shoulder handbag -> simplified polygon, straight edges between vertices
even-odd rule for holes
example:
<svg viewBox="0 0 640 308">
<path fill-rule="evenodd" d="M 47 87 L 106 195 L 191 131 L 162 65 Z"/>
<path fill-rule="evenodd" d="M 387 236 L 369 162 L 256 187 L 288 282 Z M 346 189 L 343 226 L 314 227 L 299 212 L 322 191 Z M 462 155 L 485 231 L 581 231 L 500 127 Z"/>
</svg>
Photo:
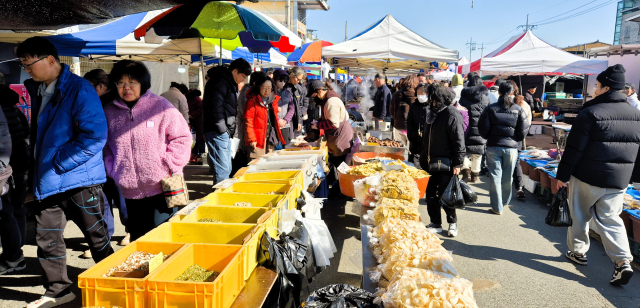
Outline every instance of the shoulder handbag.
<svg viewBox="0 0 640 308">
<path fill-rule="evenodd" d="M 434 157 L 434 159 L 432 163 L 430 155 L 431 141 L 431 136 L 433 124 L 432 123 L 430 127 L 429 138 L 429 144 L 427 160 L 428 162 L 428 172 L 443 172 L 450 171 L 451 167 L 451 162 L 449 158 L 441 157 Z"/>
<path fill-rule="evenodd" d="M 189 198 L 188 191 L 184 177 L 180 175 L 174 174 L 170 170 L 170 176 L 165 178 L 161 180 L 164 195 L 168 208 L 171 208 L 179 206 L 185 206 L 189 203 Z"/>
</svg>

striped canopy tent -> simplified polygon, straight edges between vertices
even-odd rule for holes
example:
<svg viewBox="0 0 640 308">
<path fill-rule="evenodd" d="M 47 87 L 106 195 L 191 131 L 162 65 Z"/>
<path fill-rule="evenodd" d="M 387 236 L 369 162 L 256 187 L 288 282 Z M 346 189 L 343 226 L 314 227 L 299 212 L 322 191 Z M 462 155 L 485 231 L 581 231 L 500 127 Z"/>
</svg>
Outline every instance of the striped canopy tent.
<svg viewBox="0 0 640 308">
<path fill-rule="evenodd" d="M 322 52 L 328 62 L 337 67 L 351 67 L 370 68 L 382 70 L 409 70 L 430 69 L 432 61 L 445 62 L 458 62 L 458 52 L 441 46 L 426 39 L 401 24 L 392 15 L 388 15 L 383 18 L 349 40 L 332 46 L 323 47 Z"/>
<path fill-rule="evenodd" d="M 534 35 L 530 30 L 513 37 L 497 49 L 480 59 L 475 61 L 458 67 L 458 73 L 467 74 L 470 72 L 478 72 L 482 75 L 514 75 L 537 74 L 551 75 L 574 74 L 585 74 L 589 75 L 598 74 L 607 68 L 608 64 L 607 60 L 588 59 L 577 56 L 550 45 Z"/>
</svg>

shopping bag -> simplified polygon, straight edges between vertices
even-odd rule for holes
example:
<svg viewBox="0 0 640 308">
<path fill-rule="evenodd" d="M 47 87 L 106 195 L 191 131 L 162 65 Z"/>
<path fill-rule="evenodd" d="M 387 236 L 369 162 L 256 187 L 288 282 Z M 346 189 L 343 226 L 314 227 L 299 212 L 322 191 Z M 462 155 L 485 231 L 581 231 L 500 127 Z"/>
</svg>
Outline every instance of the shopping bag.
<svg viewBox="0 0 640 308">
<path fill-rule="evenodd" d="M 347 284 L 336 284 L 327 286 L 313 292 L 308 298 L 304 307 L 315 308 L 379 308 L 380 306 L 374 303 L 375 295 L 369 292 Z"/>
<path fill-rule="evenodd" d="M 235 156 L 238 150 L 240 142 L 240 139 L 238 138 L 232 138 L 231 141 L 231 149 L 230 147 L 231 157 L 232 159 L 236 157 Z"/>
<path fill-rule="evenodd" d="M 465 205 L 465 201 L 462 195 L 462 192 L 460 186 L 459 180 L 457 176 L 453 176 L 450 181 L 443 194 L 441 198 L 441 203 L 445 206 L 451 208 L 463 208 Z"/>
<path fill-rule="evenodd" d="M 551 226 L 558 227 L 567 227 L 572 226 L 572 219 L 570 213 L 568 201 L 566 188 L 562 187 L 554 197 L 552 201 L 551 207 L 545 220 L 545 223 Z"/>
<path fill-rule="evenodd" d="M 477 195 L 473 190 L 467 183 L 462 180 L 459 180 L 459 182 L 465 204 L 466 205 L 472 204 L 477 202 Z"/>
</svg>

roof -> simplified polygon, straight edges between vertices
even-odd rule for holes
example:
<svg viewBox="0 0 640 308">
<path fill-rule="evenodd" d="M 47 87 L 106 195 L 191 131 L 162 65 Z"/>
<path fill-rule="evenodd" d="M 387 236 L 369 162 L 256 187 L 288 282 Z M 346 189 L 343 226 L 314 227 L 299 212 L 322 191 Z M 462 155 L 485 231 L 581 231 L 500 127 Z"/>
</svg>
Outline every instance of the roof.
<svg viewBox="0 0 640 308">
<path fill-rule="evenodd" d="M 567 74 L 598 74 L 607 68 L 609 62 L 605 60 L 596 60 L 583 58 L 562 50 L 547 43 L 536 37 L 531 31 L 527 31 L 511 38 L 501 46 L 484 57 L 469 64 L 465 65 L 459 67 L 459 73 L 466 74 L 470 72 L 479 71 L 485 75 L 500 75 L 507 74 L 511 75 L 534 74 L 552 74 L 556 73 Z"/>
<path fill-rule="evenodd" d="M 436 61 L 443 62 L 458 62 L 458 52 L 444 47 L 432 42 L 412 31 L 400 23 L 392 15 L 388 15 L 383 18 L 345 42 L 322 48 L 323 56 L 329 59 L 334 59 L 333 64 L 340 67 L 356 67 L 380 69 L 413 69 L 430 68 L 430 62 Z"/>
</svg>

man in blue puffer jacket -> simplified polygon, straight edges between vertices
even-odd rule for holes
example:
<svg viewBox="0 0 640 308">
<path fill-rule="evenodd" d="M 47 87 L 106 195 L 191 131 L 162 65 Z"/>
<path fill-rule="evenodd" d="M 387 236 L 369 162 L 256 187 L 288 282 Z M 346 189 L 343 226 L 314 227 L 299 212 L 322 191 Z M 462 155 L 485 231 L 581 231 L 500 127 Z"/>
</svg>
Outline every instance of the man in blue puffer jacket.
<svg viewBox="0 0 640 308">
<path fill-rule="evenodd" d="M 66 248 L 63 235 L 67 220 L 72 220 L 83 232 L 96 263 L 110 255 L 113 251 L 102 215 L 105 203 L 101 187 L 106 180 L 102 151 L 107 139 L 107 125 L 100 99 L 88 81 L 71 73 L 69 66 L 60 63 L 55 46 L 43 37 L 33 37 L 26 40 L 17 47 L 16 54 L 20 59 L 23 68 L 33 77 L 24 83 L 32 98 L 31 145 L 34 160 L 30 172 L 31 191 L 39 201 L 36 209 L 38 257 L 45 274 L 44 285 L 46 292 L 40 299 L 28 304 L 27 308 L 42 307 L 54 307 L 75 300 L 75 295 L 69 290 L 73 282 L 67 277 L 66 262 Z"/>
</svg>

